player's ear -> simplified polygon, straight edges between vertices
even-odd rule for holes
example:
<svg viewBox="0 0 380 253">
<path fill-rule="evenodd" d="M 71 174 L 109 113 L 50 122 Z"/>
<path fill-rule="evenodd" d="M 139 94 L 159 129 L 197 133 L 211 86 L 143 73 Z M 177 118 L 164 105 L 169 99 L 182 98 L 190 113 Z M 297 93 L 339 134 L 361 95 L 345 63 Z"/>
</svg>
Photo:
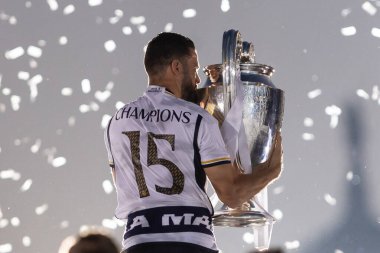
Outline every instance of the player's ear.
<svg viewBox="0 0 380 253">
<path fill-rule="evenodd" d="M 173 73 L 177 75 L 182 72 L 182 63 L 177 59 L 175 59 L 171 62 L 170 67 Z"/>
</svg>

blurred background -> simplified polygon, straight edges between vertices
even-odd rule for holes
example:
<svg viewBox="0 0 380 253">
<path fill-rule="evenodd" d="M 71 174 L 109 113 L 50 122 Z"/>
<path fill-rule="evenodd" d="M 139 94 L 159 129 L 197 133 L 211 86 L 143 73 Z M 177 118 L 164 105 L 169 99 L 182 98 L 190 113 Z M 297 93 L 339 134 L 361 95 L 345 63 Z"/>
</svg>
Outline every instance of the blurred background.
<svg viewBox="0 0 380 253">
<path fill-rule="evenodd" d="M 171 31 L 183 34 L 193 39 L 197 48 L 201 66 L 221 63 L 222 39 L 223 32 L 230 29 L 239 30 L 246 41 L 252 41 L 255 46 L 257 62 L 275 67 L 273 82 L 286 93 L 285 115 L 283 124 L 284 168 L 281 179 L 269 186 L 269 211 L 278 219 L 273 228 L 271 245 L 286 252 L 360 253 L 380 251 L 380 178 L 379 161 L 380 89 L 380 0 L 338 0 L 334 1 L 216 0 L 203 1 L 167 0 L 162 1 L 144 0 L 81 0 L 0 0 L 0 253 L 15 252 L 49 253 L 57 252 L 62 239 L 87 227 L 102 226 L 110 230 L 116 241 L 122 241 L 123 226 L 113 218 L 116 201 L 103 140 L 103 129 L 109 118 L 124 103 L 141 95 L 148 84 L 143 65 L 144 48 L 148 41 L 160 32 Z M 217 241 L 223 253 L 252 251 L 254 247 L 252 230 L 248 228 L 225 228 L 215 227 Z"/>
</svg>

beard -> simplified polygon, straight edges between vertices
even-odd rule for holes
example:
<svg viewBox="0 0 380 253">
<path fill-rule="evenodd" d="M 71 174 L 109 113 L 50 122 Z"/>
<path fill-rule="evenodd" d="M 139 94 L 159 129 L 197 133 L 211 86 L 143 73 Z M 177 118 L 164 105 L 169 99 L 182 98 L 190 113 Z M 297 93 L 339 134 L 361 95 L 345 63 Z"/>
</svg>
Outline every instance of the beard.
<svg viewBox="0 0 380 253">
<path fill-rule="evenodd" d="M 196 103 L 194 104 L 199 104 L 199 101 L 197 93 L 192 81 L 188 73 L 184 73 L 184 77 L 182 81 L 181 87 L 181 94 L 182 94 L 181 98 L 189 102 Z"/>
</svg>

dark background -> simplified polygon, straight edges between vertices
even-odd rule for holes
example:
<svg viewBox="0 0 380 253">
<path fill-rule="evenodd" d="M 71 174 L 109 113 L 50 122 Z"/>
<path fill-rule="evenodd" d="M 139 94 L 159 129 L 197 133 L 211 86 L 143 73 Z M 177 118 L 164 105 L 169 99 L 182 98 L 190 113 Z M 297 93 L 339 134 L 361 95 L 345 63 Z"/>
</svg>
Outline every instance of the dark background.
<svg viewBox="0 0 380 253">
<path fill-rule="evenodd" d="M 277 70 L 272 78 L 276 86 L 286 91 L 286 106 L 283 126 L 284 158 L 285 167 L 281 178 L 269 187 L 269 210 L 280 220 L 274 225 L 271 245 L 289 252 L 322 252 L 326 253 L 377 252 L 380 247 L 379 155 L 380 95 L 380 37 L 376 32 L 380 27 L 380 1 L 356 1 L 352 0 L 314 1 L 237 0 L 228 2 L 231 8 L 222 10 L 220 0 L 201 1 L 105 0 L 99 5 L 91 7 L 88 1 L 61 0 L 54 9 L 53 0 L 0 0 L 0 252 L 22 252 L 45 253 L 56 252 L 65 237 L 75 234 L 85 226 L 105 226 L 111 230 L 116 240 L 120 242 L 123 230 L 112 218 L 116 203 L 115 191 L 108 192 L 107 187 L 111 182 L 103 140 L 103 122 L 116 111 L 116 105 L 131 100 L 142 94 L 148 84 L 143 66 L 144 45 L 153 37 L 166 29 L 186 35 L 193 39 L 197 48 L 201 66 L 221 63 L 222 33 L 229 29 L 239 30 L 245 40 L 254 42 L 257 62 L 272 66 Z M 253 248 L 250 229 L 217 228 L 215 230 L 218 243 L 223 252 L 247 252 Z M 24 54 L 11 60 L 8 52 L 18 47 L 23 48 Z M 108 52 L 103 45 L 111 39 L 117 45 L 114 51 Z M 83 93 L 81 84 L 83 79 L 89 79 L 91 90 Z M 194 17 L 184 18 L 183 11 L 192 8 L 197 12 Z M 41 56 L 34 54 L 30 46 L 41 48 Z M 141 24 L 135 24 L 133 17 L 146 17 Z M 355 33 L 349 36 L 345 32 L 347 27 L 354 27 Z M 62 95 L 63 88 L 71 88 L 71 96 Z M 75 7 L 74 13 L 64 14 L 71 4 Z M 20 77 L 19 71 L 30 73 L 24 78 Z M 67 38 L 67 44 L 59 43 L 62 36 Z M 60 156 L 65 158 L 65 163 L 59 167 Z M 123 29 L 132 31 L 130 35 L 123 34 Z M 340 115 L 332 117 L 336 110 Z"/>
</svg>

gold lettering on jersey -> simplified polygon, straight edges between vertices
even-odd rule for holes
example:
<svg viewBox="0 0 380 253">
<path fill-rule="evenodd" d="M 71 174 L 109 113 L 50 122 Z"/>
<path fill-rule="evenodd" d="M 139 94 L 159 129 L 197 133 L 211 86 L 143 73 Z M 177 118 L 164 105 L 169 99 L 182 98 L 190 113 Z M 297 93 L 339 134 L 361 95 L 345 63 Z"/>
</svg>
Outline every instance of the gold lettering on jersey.
<svg viewBox="0 0 380 253">
<path fill-rule="evenodd" d="M 125 119 L 135 119 L 144 120 L 148 122 L 177 122 L 186 124 L 190 122 L 191 111 L 178 111 L 171 109 L 166 109 L 146 110 L 145 108 L 131 107 L 126 106 L 119 110 L 116 114 L 115 118 L 116 120 Z"/>
<path fill-rule="evenodd" d="M 172 162 L 168 160 L 162 158 L 158 158 L 157 150 L 157 146 L 154 139 L 159 139 L 166 140 L 170 144 L 173 151 L 175 150 L 175 136 L 168 134 L 156 134 L 149 132 L 148 135 L 148 166 L 159 164 L 167 168 L 170 172 L 173 178 L 173 183 L 172 187 L 164 187 L 155 185 L 156 191 L 168 195 L 179 194 L 183 191 L 184 185 L 184 175 L 180 169 Z"/>
</svg>

